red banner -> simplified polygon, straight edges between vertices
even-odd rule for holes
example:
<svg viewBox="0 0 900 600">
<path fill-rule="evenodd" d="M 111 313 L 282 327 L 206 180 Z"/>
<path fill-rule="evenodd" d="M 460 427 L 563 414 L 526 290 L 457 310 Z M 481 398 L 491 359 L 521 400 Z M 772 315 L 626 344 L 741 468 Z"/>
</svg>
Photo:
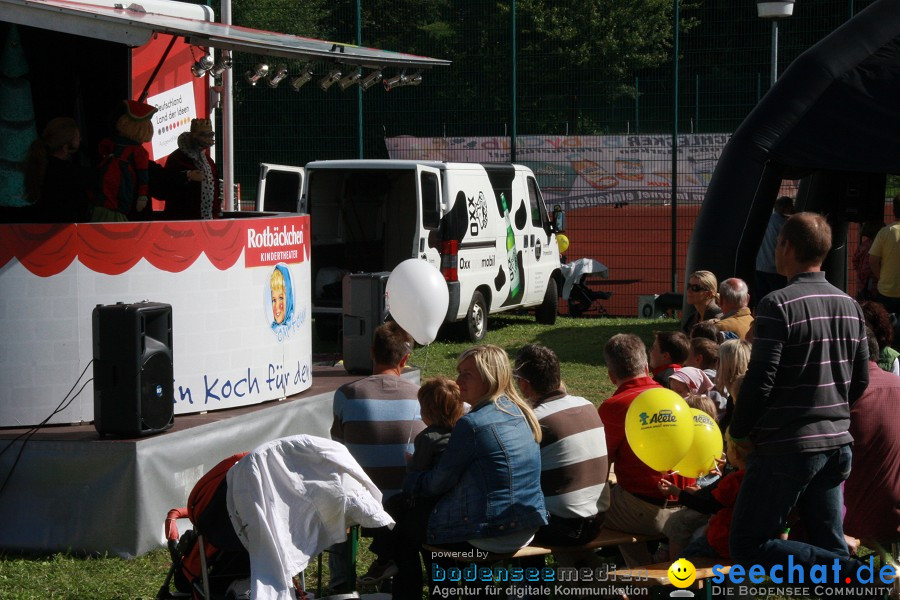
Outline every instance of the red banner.
<svg viewBox="0 0 900 600">
<path fill-rule="evenodd" d="M 237 262 L 241 254 L 245 251 L 245 267 L 304 262 L 309 257 L 309 217 L 292 217 L 224 220 L 55 225 L 0 225 L 0 268 L 15 257 L 29 272 L 42 277 L 48 277 L 64 271 L 75 259 L 93 271 L 110 275 L 125 273 L 143 258 L 159 270 L 170 272 L 183 272 L 203 254 L 218 270 L 226 270 Z"/>
</svg>

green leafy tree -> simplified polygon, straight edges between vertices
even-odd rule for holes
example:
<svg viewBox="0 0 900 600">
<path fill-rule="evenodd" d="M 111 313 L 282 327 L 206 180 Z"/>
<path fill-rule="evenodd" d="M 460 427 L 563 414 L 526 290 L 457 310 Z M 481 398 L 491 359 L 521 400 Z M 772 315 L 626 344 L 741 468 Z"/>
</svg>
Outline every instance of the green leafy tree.
<svg viewBox="0 0 900 600">
<path fill-rule="evenodd" d="M 634 73 L 671 62 L 673 0 L 558 0 L 551 3 L 544 0 L 515 0 L 516 21 L 518 117 L 531 131 L 546 131 L 552 123 L 568 120 L 572 97 L 588 96 L 595 105 L 634 95 Z M 455 121 L 457 132 L 492 121 L 498 124 L 493 134 L 501 134 L 510 114 L 511 32 L 511 1 L 375 0 L 362 3 L 364 43 L 383 48 L 450 59 L 453 65 L 428 75 L 429 91 L 419 97 L 421 111 L 443 111 Z M 681 29 L 685 33 L 695 25 L 694 19 L 682 17 Z M 682 2 L 682 16 L 694 7 L 693 2 Z"/>
</svg>

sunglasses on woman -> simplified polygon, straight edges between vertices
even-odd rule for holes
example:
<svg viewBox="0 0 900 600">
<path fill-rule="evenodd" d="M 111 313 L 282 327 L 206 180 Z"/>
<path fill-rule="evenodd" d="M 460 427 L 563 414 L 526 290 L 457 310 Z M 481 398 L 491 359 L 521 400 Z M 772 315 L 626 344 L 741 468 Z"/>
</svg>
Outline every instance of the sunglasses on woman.
<svg viewBox="0 0 900 600">
<path fill-rule="evenodd" d="M 705 287 L 701 285 L 693 284 L 689 284 L 687 287 L 690 291 L 697 292 L 707 291 Z"/>
</svg>

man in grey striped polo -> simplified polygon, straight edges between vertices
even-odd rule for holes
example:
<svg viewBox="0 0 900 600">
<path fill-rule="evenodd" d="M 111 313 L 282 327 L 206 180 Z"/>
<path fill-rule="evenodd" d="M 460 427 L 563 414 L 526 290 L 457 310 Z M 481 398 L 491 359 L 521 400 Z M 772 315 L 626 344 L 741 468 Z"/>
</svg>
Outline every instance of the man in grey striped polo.
<svg viewBox="0 0 900 600">
<path fill-rule="evenodd" d="M 536 533 L 534 543 L 546 546 L 582 545 L 597 536 L 610 501 L 610 496 L 607 484 L 608 472 L 608 461 L 603 424 L 593 405 L 584 398 L 567 394 L 561 382 L 559 360 L 551 349 L 532 343 L 518 352 L 515 363 L 514 376 L 523 395 L 533 408 L 542 429 L 541 454 L 541 484 L 550 521 Z"/>
<path fill-rule="evenodd" d="M 775 256 L 778 272 L 788 278 L 788 285 L 759 300 L 751 358 L 729 428 L 734 441 L 752 450 L 734 511 L 730 539 L 731 556 L 742 565 L 761 564 L 765 569 L 786 563 L 832 565 L 837 558 L 848 574 L 852 567 L 842 529 L 842 483 L 849 475 L 851 462 L 850 405 L 862 395 L 868 384 L 868 353 L 863 313 L 855 301 L 827 281 L 821 267 L 832 243 L 831 230 L 823 216 L 813 213 L 797 213 L 786 221 L 778 235 Z M 804 525 L 809 544 L 778 538 L 788 527 L 788 515 L 795 507 Z"/>
</svg>

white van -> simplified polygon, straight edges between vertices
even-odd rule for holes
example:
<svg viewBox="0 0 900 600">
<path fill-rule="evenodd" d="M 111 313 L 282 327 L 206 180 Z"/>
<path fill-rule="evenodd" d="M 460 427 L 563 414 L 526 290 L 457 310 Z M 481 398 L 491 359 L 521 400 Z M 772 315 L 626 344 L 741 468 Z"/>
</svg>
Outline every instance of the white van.
<svg viewBox="0 0 900 600">
<path fill-rule="evenodd" d="M 446 322 L 462 322 L 470 340 L 481 341 L 487 332 L 487 314 L 513 309 L 535 307 L 535 317 L 539 323 L 553 324 L 556 318 L 560 280 L 560 259 L 553 219 L 548 213 L 532 170 L 519 165 L 428 162 L 392 160 L 315 161 L 307 164 L 299 210 L 311 214 L 312 271 L 315 307 L 340 306 L 339 282 L 343 274 L 386 272 L 408 258 L 418 257 L 440 269 L 448 285 L 450 300 Z"/>
</svg>

